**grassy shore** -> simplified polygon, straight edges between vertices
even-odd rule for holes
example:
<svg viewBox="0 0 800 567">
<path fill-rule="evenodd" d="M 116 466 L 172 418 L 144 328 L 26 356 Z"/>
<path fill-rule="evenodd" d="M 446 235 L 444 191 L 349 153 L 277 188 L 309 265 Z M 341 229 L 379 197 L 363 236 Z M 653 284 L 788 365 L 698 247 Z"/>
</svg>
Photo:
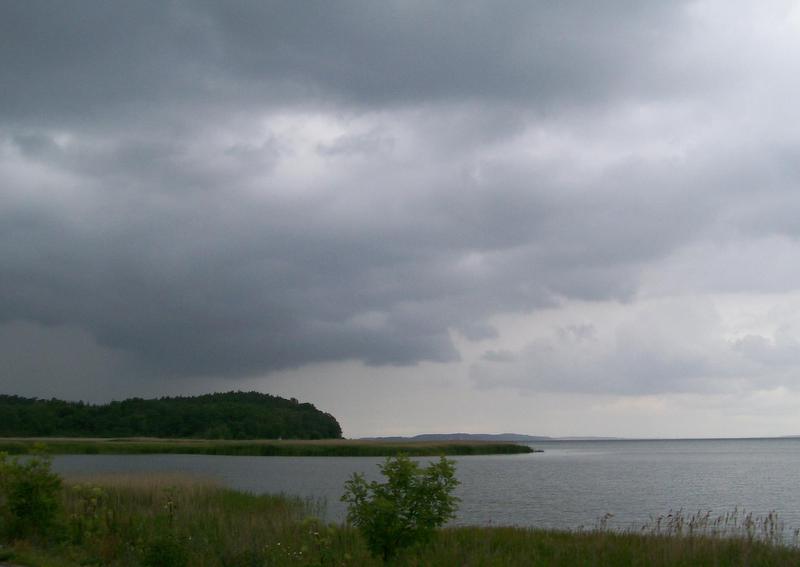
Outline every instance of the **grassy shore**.
<svg viewBox="0 0 800 567">
<path fill-rule="evenodd" d="M 518 454 L 535 452 L 529 446 L 513 443 L 461 441 L 441 442 L 393 442 L 353 440 L 252 440 L 244 441 L 220 440 L 129 438 L 111 439 L 77 438 L 0 438 L 0 451 L 12 454 L 25 454 L 30 452 L 37 443 L 46 443 L 49 452 L 53 454 L 196 454 L 249 456 L 395 456 L 401 453 L 411 456 Z"/>
<path fill-rule="evenodd" d="M 47 541 L 18 541 L 0 550 L 0 559 L 37 567 L 76 567 L 80 565 L 174 567 L 324 566 L 377 566 L 383 563 L 369 555 L 359 534 L 347 526 L 323 524 L 313 518 L 315 511 L 307 502 L 284 496 L 259 496 L 232 491 L 202 480 L 173 476 L 115 476 L 67 479 L 62 496 L 63 521 Z M 500 527 L 457 527 L 441 530 L 431 543 L 403 552 L 390 564 L 401 566 L 618 566 L 717 566 L 800 565 L 800 550 L 761 539 L 756 531 L 742 537 L 691 536 L 671 524 L 672 533 L 652 531 L 644 534 L 618 533 L 600 530 L 576 533 Z"/>
</svg>

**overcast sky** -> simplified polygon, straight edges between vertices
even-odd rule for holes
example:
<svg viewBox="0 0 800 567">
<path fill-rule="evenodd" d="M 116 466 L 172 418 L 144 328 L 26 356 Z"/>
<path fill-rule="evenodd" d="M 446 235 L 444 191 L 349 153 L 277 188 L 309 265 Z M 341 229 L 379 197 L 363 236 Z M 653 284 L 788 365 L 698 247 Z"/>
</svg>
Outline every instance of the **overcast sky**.
<svg viewBox="0 0 800 567">
<path fill-rule="evenodd" d="M 300 398 L 336 415 L 348 436 L 464 431 L 567 435 L 666 436 L 747 436 L 800 434 L 800 55 L 800 5 L 789 1 L 381 2 L 138 2 L 8 0 L 0 9 L 0 392 L 91 401 L 247 389 Z"/>
</svg>

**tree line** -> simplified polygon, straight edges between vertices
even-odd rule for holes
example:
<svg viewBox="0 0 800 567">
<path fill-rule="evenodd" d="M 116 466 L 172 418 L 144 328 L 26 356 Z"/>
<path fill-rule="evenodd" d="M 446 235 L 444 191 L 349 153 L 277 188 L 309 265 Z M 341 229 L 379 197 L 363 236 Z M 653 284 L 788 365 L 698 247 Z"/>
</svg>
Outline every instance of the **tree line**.
<svg viewBox="0 0 800 567">
<path fill-rule="evenodd" d="M 342 438 L 341 426 L 332 415 L 319 410 L 312 404 L 256 392 L 228 392 L 184 397 L 163 397 L 156 399 L 131 398 L 99 405 L 53 399 L 28 398 L 12 395 L 0 395 L 0 436 L 11 437 L 138 437 L 236 439 L 313 439 Z"/>
</svg>

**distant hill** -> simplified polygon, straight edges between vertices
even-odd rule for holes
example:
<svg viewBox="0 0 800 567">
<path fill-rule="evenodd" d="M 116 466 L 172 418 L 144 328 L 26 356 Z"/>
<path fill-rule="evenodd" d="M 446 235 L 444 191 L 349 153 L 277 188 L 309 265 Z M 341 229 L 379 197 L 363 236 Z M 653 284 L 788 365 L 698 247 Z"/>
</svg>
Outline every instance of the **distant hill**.
<svg viewBox="0 0 800 567">
<path fill-rule="evenodd" d="M 378 437 L 362 438 L 365 440 L 371 440 L 397 442 L 410 441 L 477 441 L 510 442 L 529 443 L 547 441 L 613 440 L 621 438 L 609 437 L 563 437 L 533 436 L 513 433 L 489 434 L 449 433 L 451 434 L 422 434 L 410 437 L 395 436 L 393 437 Z"/>
<path fill-rule="evenodd" d="M 4 395 L 0 395 L 0 437 L 145 437 L 178 438 L 237 439 L 319 439 L 342 438 L 341 426 L 332 415 L 320 411 L 312 404 L 256 392 L 228 392 L 189 397 L 164 397 L 156 399 L 133 398 L 102 405 Z"/>
<path fill-rule="evenodd" d="M 401 441 L 482 441 L 505 442 L 520 442 L 525 443 L 552 440 L 552 437 L 523 435 L 511 433 L 494 434 L 449 433 L 451 434 L 422 434 L 410 437 L 382 437 L 364 438 L 369 440 L 392 441 L 398 442 Z"/>
<path fill-rule="evenodd" d="M 570 436 L 568 437 L 561 437 L 553 438 L 553 440 L 558 441 L 604 441 L 625 440 L 629 440 L 632 438 L 613 437 L 591 436 Z"/>
</svg>

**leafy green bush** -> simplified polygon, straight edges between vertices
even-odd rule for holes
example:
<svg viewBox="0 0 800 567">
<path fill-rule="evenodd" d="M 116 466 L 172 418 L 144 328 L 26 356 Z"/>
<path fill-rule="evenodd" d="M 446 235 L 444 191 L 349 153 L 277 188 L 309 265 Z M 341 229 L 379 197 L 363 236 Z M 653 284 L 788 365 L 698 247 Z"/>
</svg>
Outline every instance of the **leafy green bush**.
<svg viewBox="0 0 800 567">
<path fill-rule="evenodd" d="M 404 455 L 388 459 L 379 468 L 387 480 L 384 484 L 374 481 L 368 483 L 361 474 L 355 474 L 346 483 L 342 501 L 348 504 L 348 520 L 361 531 L 372 554 L 387 559 L 395 555 L 400 549 L 429 540 L 435 529 L 454 517 L 459 499 L 451 494 L 459 482 L 455 477 L 455 463 L 442 457 L 424 469 Z"/>
<path fill-rule="evenodd" d="M 30 536 L 38 537 L 52 536 L 57 530 L 52 529 L 58 524 L 61 505 L 60 496 L 62 484 L 60 477 L 51 470 L 51 459 L 43 453 L 26 458 L 9 458 L 5 453 L 0 453 L 0 515 L 5 535 L 16 538 Z"/>
</svg>

